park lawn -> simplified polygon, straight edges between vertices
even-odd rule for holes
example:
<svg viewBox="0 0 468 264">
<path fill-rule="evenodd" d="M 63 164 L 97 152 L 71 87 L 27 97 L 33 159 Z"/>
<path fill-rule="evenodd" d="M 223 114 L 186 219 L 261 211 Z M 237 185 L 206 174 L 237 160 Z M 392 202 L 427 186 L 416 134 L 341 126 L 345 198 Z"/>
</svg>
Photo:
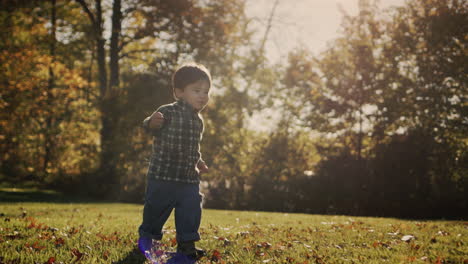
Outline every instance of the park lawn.
<svg viewBox="0 0 468 264">
<path fill-rule="evenodd" d="M 207 250 L 208 256 L 199 263 L 397 263 L 468 263 L 468 223 L 461 221 L 415 221 L 385 218 L 294 214 L 216 210 L 204 209 L 200 232 L 203 238 L 197 245 Z M 1 202 L 0 207 L 0 263 L 144 263 L 144 257 L 136 250 L 137 230 L 141 220 L 142 205 L 111 203 L 67 203 Z M 168 246 L 175 246 L 175 233 L 172 215 L 166 226 L 166 234 L 163 240 Z"/>
</svg>

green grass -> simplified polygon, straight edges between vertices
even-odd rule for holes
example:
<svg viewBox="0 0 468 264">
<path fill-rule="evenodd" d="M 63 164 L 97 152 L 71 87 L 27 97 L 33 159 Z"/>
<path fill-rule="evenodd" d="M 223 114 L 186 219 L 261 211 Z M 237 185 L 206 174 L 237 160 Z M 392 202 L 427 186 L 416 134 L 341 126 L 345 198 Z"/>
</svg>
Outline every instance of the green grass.
<svg viewBox="0 0 468 264">
<path fill-rule="evenodd" d="M 214 210 L 204 209 L 201 230 L 202 240 L 197 244 L 208 251 L 208 257 L 199 262 L 202 263 L 306 263 L 468 263 L 467 235 L 468 223 L 457 221 L 414 221 L 385 218 L 334 216 Z M 137 229 L 141 220 L 142 206 L 131 204 L 94 203 L 10 202 L 0 204 L 0 263 L 49 263 L 75 263 L 144 263 L 144 259 L 136 249 Z M 166 232 L 163 242 L 173 247 L 175 232 L 172 216 L 166 224 Z M 401 240 L 407 234 L 415 237 L 407 241 Z"/>
</svg>

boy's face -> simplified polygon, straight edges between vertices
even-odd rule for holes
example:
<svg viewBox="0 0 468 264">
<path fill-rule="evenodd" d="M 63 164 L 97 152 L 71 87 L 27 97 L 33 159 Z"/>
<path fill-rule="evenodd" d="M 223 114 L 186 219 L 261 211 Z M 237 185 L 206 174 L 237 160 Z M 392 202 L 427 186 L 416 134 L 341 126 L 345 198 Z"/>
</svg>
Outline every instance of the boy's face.
<svg viewBox="0 0 468 264">
<path fill-rule="evenodd" d="M 199 81 L 189 84 L 183 89 L 175 88 L 176 97 L 183 100 L 192 106 L 198 112 L 202 110 L 207 104 L 209 100 L 209 95 L 210 87 L 208 81 L 204 80 L 199 80 Z"/>
</svg>

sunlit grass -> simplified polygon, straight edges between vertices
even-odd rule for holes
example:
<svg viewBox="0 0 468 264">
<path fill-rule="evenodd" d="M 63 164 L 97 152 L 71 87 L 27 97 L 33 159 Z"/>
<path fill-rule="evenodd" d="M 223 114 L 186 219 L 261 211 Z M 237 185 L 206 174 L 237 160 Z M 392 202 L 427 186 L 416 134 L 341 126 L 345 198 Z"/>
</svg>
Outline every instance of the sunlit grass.
<svg viewBox="0 0 468 264">
<path fill-rule="evenodd" d="M 235 211 L 212 210 L 204 209 L 201 230 L 203 240 L 197 245 L 207 250 L 209 256 L 200 263 L 209 263 L 214 262 L 223 263 L 464 263 L 468 262 L 467 237 L 468 223 L 455 221 L 414 221 L 384 218 L 333 216 Z M 46 263 L 53 260 L 57 263 L 70 263 L 78 259 L 83 263 L 143 263 L 145 259 L 136 251 L 137 229 L 141 220 L 142 205 L 128 204 L 97 203 L 79 204 L 54 203 L 1 203 L 0 207 L 1 221 L 0 236 L 0 263 Z M 172 216 L 165 227 L 167 232 L 162 242 L 175 247 L 175 232 Z"/>
</svg>

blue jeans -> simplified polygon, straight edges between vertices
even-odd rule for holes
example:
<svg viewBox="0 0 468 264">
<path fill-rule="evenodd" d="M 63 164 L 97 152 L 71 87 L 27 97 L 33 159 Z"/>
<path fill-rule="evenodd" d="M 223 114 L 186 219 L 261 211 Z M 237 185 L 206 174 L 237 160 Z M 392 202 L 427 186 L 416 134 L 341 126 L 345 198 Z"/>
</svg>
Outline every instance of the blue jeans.
<svg viewBox="0 0 468 264">
<path fill-rule="evenodd" d="M 139 229 L 139 233 L 140 237 L 149 237 L 156 240 L 161 240 L 163 236 L 162 229 L 173 209 L 175 209 L 175 222 L 177 235 L 176 238 L 178 242 L 197 241 L 201 239 L 198 231 L 201 219 L 202 203 L 202 196 L 199 191 L 199 184 L 185 183 L 148 179 L 143 212 L 143 221 Z"/>
</svg>

